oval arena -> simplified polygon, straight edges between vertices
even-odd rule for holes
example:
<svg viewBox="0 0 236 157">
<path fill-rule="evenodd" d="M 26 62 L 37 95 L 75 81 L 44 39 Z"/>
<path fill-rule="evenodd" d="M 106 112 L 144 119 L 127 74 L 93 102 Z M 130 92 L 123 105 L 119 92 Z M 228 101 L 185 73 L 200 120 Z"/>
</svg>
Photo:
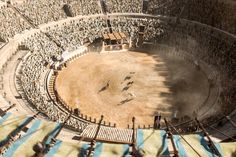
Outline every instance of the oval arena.
<svg viewBox="0 0 236 157">
<path fill-rule="evenodd" d="M 134 157 L 173 156 L 177 157 L 196 156 L 205 156 L 234 157 L 236 153 L 236 112 L 235 108 L 236 26 L 235 2 L 227 1 L 218 1 L 213 4 L 212 0 L 188 1 L 141 0 L 117 1 L 112 0 L 68 1 L 57 0 L 23 1 L 0 1 L 0 53 L 1 57 L 0 62 L 1 74 L 0 81 L 0 154 L 5 157 L 20 156 L 34 156 L 38 157 L 47 156 L 113 157 L 130 156 Z"/>
</svg>

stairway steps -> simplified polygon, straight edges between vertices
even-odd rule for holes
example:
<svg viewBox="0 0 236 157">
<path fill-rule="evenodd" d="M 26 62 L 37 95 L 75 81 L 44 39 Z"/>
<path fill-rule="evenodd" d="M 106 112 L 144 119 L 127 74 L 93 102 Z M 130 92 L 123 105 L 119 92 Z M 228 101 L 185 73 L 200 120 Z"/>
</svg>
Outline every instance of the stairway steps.
<svg viewBox="0 0 236 157">
<path fill-rule="evenodd" d="M 111 127 L 101 126 L 97 137 L 97 140 L 108 141 L 123 143 L 130 143 L 132 142 L 132 138 L 133 130 L 131 129 L 127 129 L 115 128 Z M 85 138 L 93 139 L 95 135 L 98 125 L 90 125 L 85 128 L 86 129 L 82 132 L 81 136 Z"/>
</svg>

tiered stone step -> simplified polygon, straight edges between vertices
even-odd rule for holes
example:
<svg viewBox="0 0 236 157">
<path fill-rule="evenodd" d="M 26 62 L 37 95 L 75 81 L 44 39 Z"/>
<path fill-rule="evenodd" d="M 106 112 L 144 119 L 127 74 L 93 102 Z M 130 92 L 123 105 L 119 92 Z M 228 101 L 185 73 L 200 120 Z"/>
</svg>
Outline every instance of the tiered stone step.
<svg viewBox="0 0 236 157">
<path fill-rule="evenodd" d="M 96 140 L 98 141 L 102 141 L 118 143 L 124 143 L 128 144 L 132 143 L 132 138 L 133 130 L 131 129 L 129 129 L 115 128 L 111 127 L 101 126 Z M 86 140 L 90 140 L 94 138 L 98 125 L 88 125 L 85 130 L 82 132 L 81 137 L 82 138 Z"/>
<path fill-rule="evenodd" d="M 50 95 L 52 98 L 53 99 L 55 100 L 56 98 L 54 91 L 53 87 L 54 89 L 54 83 L 56 76 L 54 75 L 52 75 L 49 82 L 48 88 Z"/>
<path fill-rule="evenodd" d="M 12 8 L 13 11 L 17 14 L 26 22 L 27 22 L 27 24 L 31 26 L 32 28 L 36 28 L 35 27 L 32 23 L 33 22 L 30 22 L 28 18 L 27 18 L 22 14 L 21 13 L 18 9 L 11 4 L 8 3 L 7 6 L 11 8 Z"/>
</svg>

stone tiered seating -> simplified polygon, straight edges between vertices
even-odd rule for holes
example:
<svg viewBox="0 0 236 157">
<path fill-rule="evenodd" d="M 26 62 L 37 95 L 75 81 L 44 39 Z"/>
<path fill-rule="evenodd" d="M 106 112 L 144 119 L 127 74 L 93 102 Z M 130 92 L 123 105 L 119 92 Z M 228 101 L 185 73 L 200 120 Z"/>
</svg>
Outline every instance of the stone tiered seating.
<svg viewBox="0 0 236 157">
<path fill-rule="evenodd" d="M 232 63 L 233 54 L 231 53 L 235 53 L 235 42 L 233 37 L 226 38 L 223 33 L 221 33 L 214 29 L 208 26 L 199 24 L 195 24 L 189 21 L 183 21 L 179 24 L 177 24 L 174 30 L 168 29 L 170 28 L 165 28 L 164 31 L 167 32 L 165 37 L 157 37 L 159 43 L 167 43 L 180 50 L 183 50 L 193 56 L 197 59 L 203 61 L 207 64 L 214 67 L 218 74 L 217 78 L 220 78 L 220 82 L 223 86 L 220 94 L 221 96 L 220 101 L 217 102 L 222 105 L 224 109 L 229 113 L 233 110 L 227 108 L 233 106 L 232 102 L 233 98 L 232 93 L 236 89 L 229 88 L 232 87 L 232 80 L 235 80 L 235 76 L 230 74 L 235 73 L 233 66 L 236 66 L 234 61 Z M 212 78 L 211 74 L 207 75 Z M 224 96 L 228 97 L 225 100 Z"/>
<path fill-rule="evenodd" d="M 47 23 L 53 21 L 57 21 L 61 19 L 67 18 L 67 16 L 65 10 L 63 9 L 64 5 L 66 5 L 70 6 L 72 14 L 75 16 L 79 15 L 98 14 L 102 11 L 99 5 L 98 1 L 94 0 L 87 1 L 85 0 L 79 1 L 73 0 L 69 1 L 57 0 L 51 0 L 50 2 L 45 0 L 41 0 L 39 1 L 26 1 L 23 3 L 15 4 L 14 6 L 31 22 L 35 25 L 37 25 Z"/>
<path fill-rule="evenodd" d="M 131 129 L 111 128 L 113 127 L 111 127 L 101 126 L 101 127 L 98 134 L 97 139 L 97 140 L 106 141 L 111 141 L 119 143 L 131 143 L 132 141 L 132 136 L 133 130 Z M 98 125 L 88 125 L 82 133 L 81 132 L 81 137 L 87 139 L 92 139 L 95 135 Z"/>
<path fill-rule="evenodd" d="M 54 104 L 54 102 L 48 101 L 47 92 L 45 89 L 40 87 L 40 79 L 41 73 L 46 72 L 44 71 L 48 69 L 43 65 L 44 61 L 50 62 L 52 58 L 52 56 L 58 56 L 62 52 L 60 48 L 53 42 L 49 40 L 49 39 L 45 34 L 41 33 L 33 36 L 31 38 L 24 41 L 24 45 L 29 48 L 32 52 L 23 64 L 22 73 L 20 77 L 22 87 L 26 96 L 27 100 L 34 104 L 33 108 L 34 107 L 39 110 L 46 114 L 50 119 L 54 121 L 63 122 L 65 119 L 67 113 L 65 113 L 63 108 L 61 108 Z M 70 126 L 79 131 L 83 130 L 83 129 L 86 125 L 86 123 L 79 120 L 80 119 L 71 118 L 69 121 Z"/>
<path fill-rule="evenodd" d="M 145 26 L 144 39 L 145 41 L 149 41 L 153 39 L 163 33 L 163 29 L 161 27 L 161 21 L 158 19 L 144 19 L 132 18 L 122 17 L 119 17 L 115 18 L 111 18 L 111 22 L 112 30 L 115 32 L 125 32 L 131 39 L 136 40 L 138 37 L 139 30 L 139 26 Z"/>
<path fill-rule="evenodd" d="M 71 5 L 72 11 L 74 14 L 75 15 L 85 15 L 96 14 L 100 14 L 101 12 L 101 7 L 99 5 L 101 4 L 99 4 L 100 2 L 96 0 L 89 0 L 91 1 L 84 0 L 78 1 L 72 0 L 74 1 L 69 2 L 70 7 Z"/>
<path fill-rule="evenodd" d="M 221 79 L 222 89 L 221 98 L 219 102 L 228 113 L 232 109 L 227 106 L 234 106 L 235 98 L 235 86 L 231 87 L 235 79 L 235 75 L 230 75 L 235 73 L 235 64 L 234 60 L 235 52 L 235 40 L 228 39 L 214 32 L 214 28 L 206 28 L 199 24 L 184 20 L 178 24 L 174 23 L 176 27 L 170 29 L 162 27 L 162 21 L 155 19 L 142 19 L 122 17 L 111 18 L 112 29 L 117 32 L 121 31 L 127 33 L 133 40 L 137 39 L 139 26 L 146 25 L 146 31 L 144 37 L 145 41 L 156 41 L 166 43 L 185 51 L 209 64 L 217 67 Z M 28 101 L 35 105 L 37 109 L 43 111 L 51 119 L 61 122 L 65 119 L 66 115 L 63 110 L 52 102 L 49 102 L 46 96 L 46 92 L 42 88 L 39 83 L 42 74 L 46 69 L 43 64 L 44 61 L 50 62 L 52 58 L 62 54 L 62 49 L 43 33 L 40 33 L 28 38 L 24 41 L 24 45 L 31 51 L 31 54 L 24 63 L 22 70 L 21 81 L 23 89 L 27 97 Z M 99 18 L 90 18 L 86 20 L 82 20 L 66 24 L 62 27 L 56 27 L 51 29 L 47 33 L 62 45 L 65 50 L 72 51 L 87 42 L 93 42 L 95 38 L 99 38 L 102 32 L 106 32 L 107 28 L 105 19 Z M 30 1 L 23 4 L 16 5 L 17 9 L 36 25 L 66 18 L 65 14 L 62 9 L 63 4 L 62 1 L 53 1 L 47 2 L 42 0 L 40 1 Z M 31 27 L 18 15 L 11 8 L 3 7 L 0 11 L 0 18 L 1 22 L 0 29 L 0 39 L 6 41 L 25 30 Z M 102 127 L 99 139 L 110 141 L 114 140 L 120 142 L 124 142 L 131 141 L 131 130 L 122 130 L 106 127 Z M 91 1 L 73 2 L 77 5 L 72 5 L 73 1 L 69 2 L 72 7 L 72 11 L 77 15 L 93 14 L 100 13 L 100 8 L 96 1 Z M 130 1 L 126 4 L 115 1 L 107 1 L 108 11 L 113 12 L 141 12 L 140 1 Z M 78 128 L 80 132 L 85 128 L 87 124 L 73 117 L 68 123 L 75 128 Z M 90 131 L 85 135 L 91 138 L 93 138 L 95 126 L 90 126 L 86 129 Z M 218 73 L 210 73 L 209 78 L 215 78 Z M 13 130 L 18 125 L 7 129 Z M 190 16 L 195 19 L 195 14 Z M 166 42 L 166 37 L 171 40 Z M 202 19 L 204 22 L 206 19 Z M 168 23 L 170 21 L 164 21 Z M 220 14 L 225 14 L 221 12 Z"/>
<path fill-rule="evenodd" d="M 120 1 L 116 0 L 107 0 L 106 3 L 107 7 L 107 11 L 110 13 L 141 13 L 142 11 L 142 1 L 140 0 L 118 0 Z"/>
<path fill-rule="evenodd" d="M 0 22 L 1 20 L 0 29 L 0 39 L 5 40 L 3 41 L 7 41 L 10 39 L 8 38 L 13 38 L 13 36 L 27 29 L 29 29 L 31 28 L 29 24 L 22 19 L 19 15 L 15 13 L 12 9 L 7 7 L 8 6 L 4 6 L 0 8 Z"/>
<path fill-rule="evenodd" d="M 136 40 L 138 36 L 139 26 L 143 25 L 146 27 L 144 35 L 145 41 L 151 41 L 156 42 L 157 39 L 159 43 L 167 44 L 167 43 L 180 50 L 186 51 L 192 56 L 202 59 L 208 64 L 221 65 L 213 60 L 218 60 L 219 55 L 223 55 L 219 61 L 223 63 L 222 58 L 225 58 L 224 49 L 218 46 L 216 48 L 212 47 L 207 47 L 207 44 L 203 44 L 204 46 L 197 48 L 197 44 L 193 42 L 195 37 L 200 44 L 201 42 L 201 37 L 196 36 L 192 30 L 193 24 L 186 20 L 176 25 L 175 29 L 172 29 L 171 25 L 174 20 L 169 20 L 163 27 L 164 20 L 149 18 L 145 18 L 141 19 L 137 18 L 119 17 L 111 17 L 110 20 L 113 31 L 120 32 L 118 31 L 125 32 L 132 40 Z M 46 68 L 41 64 L 45 61 L 50 62 L 52 57 L 56 57 L 62 53 L 62 49 L 43 33 L 39 33 L 25 40 L 24 45 L 30 49 L 33 52 L 24 64 L 23 73 L 21 79 L 23 87 L 28 99 L 39 109 L 51 114 L 51 119 L 56 120 L 60 114 L 59 113 L 63 112 L 63 108 L 58 114 L 52 102 L 48 102 L 46 98 L 42 95 L 47 94 L 39 88 L 38 80 L 40 79 L 40 75 Z M 47 34 L 53 38 L 64 47 L 64 49 L 71 51 L 82 45 L 85 42 L 91 42 L 98 37 L 102 32 L 107 30 L 105 19 L 100 17 L 98 18 L 91 18 L 84 20 L 80 19 L 77 21 L 72 21 L 68 23 L 65 23 L 61 26 L 57 26 L 46 29 Z M 221 53 L 211 56 L 207 52 L 214 48 L 216 50 L 220 49 Z M 216 44 L 218 41 L 213 42 L 212 38 L 208 39 L 212 42 L 209 43 L 207 36 L 205 39 L 208 44 Z M 195 28 L 201 32 L 203 26 L 195 25 Z M 223 64 L 221 66 L 227 69 L 232 69 L 232 67 L 226 67 L 230 64 Z M 226 44 L 223 46 L 226 50 L 230 45 Z M 195 53 L 195 49 L 202 53 Z M 46 106 L 51 106 L 47 110 L 45 110 Z M 207 35 L 203 33 L 201 36 Z M 179 46 L 181 45 L 186 45 L 183 47 Z M 65 118 L 58 118 L 61 120 Z"/>
<path fill-rule="evenodd" d="M 185 2 L 181 1 L 176 2 L 178 1 L 168 0 L 149 0 L 148 7 L 148 13 L 151 14 L 152 14 L 171 15 L 169 14 L 173 15 L 174 13 L 176 17 L 177 16 L 180 14 L 181 10 L 181 9 L 184 5 L 184 3 Z M 179 7 L 176 7 L 177 6 Z"/>
<path fill-rule="evenodd" d="M 35 25 L 37 25 L 49 22 L 50 21 L 56 21 L 63 18 L 66 18 L 66 15 L 62 9 L 63 5 L 63 1 L 61 0 L 55 0 L 49 1 L 41 0 L 39 1 L 25 1 L 24 3 L 16 4 L 15 5 L 16 8 L 31 22 Z"/>
<path fill-rule="evenodd" d="M 56 98 L 56 96 L 54 92 L 54 83 L 56 76 L 54 75 L 52 75 L 50 79 L 48 87 L 49 93 L 53 100 L 57 99 Z"/>
<path fill-rule="evenodd" d="M 99 18 L 95 18 L 81 19 L 77 21 L 73 21 L 69 23 L 65 23 L 61 26 L 56 26 L 52 28 L 50 28 L 50 30 L 48 34 L 62 45 L 65 50 L 69 51 L 73 51 L 77 49 L 81 46 L 86 42 L 93 42 L 95 39 L 100 37 L 102 33 L 106 31 L 106 23 L 105 19 Z"/>
</svg>

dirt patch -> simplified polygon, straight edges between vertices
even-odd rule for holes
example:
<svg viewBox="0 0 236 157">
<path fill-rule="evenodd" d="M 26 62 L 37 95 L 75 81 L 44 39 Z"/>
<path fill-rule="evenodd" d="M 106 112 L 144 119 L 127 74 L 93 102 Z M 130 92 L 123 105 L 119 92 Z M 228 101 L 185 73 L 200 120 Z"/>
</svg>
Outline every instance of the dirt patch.
<svg viewBox="0 0 236 157">
<path fill-rule="evenodd" d="M 170 73 L 165 64 L 162 58 L 157 55 L 153 56 L 145 53 L 133 52 L 121 52 L 117 53 L 104 53 L 103 54 L 93 53 L 80 57 L 68 65 L 68 67 L 59 72 L 56 82 L 56 88 L 59 94 L 70 107 L 75 108 L 79 108 L 82 113 L 95 118 L 99 118 L 102 113 L 108 122 L 116 123 L 118 127 L 125 127 L 129 124 L 131 124 L 132 117 L 135 116 L 138 124 L 153 124 L 153 117 L 157 112 L 161 112 L 163 116 L 170 117 L 173 115 L 173 94 L 168 83 L 167 83 L 170 79 Z"/>
</svg>

